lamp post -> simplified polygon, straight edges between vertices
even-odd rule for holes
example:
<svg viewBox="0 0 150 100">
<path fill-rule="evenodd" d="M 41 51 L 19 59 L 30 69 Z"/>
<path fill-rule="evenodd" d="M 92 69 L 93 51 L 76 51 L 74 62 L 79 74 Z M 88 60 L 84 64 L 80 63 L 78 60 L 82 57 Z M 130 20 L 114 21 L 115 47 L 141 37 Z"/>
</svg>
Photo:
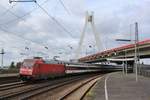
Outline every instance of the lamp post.
<svg viewBox="0 0 150 100">
<path fill-rule="evenodd" d="M 127 59 L 125 62 L 125 66 L 126 76 L 128 72 L 128 64 Z M 126 55 L 126 49 L 125 52 L 125 59 L 127 58 Z"/>
<path fill-rule="evenodd" d="M 137 83 L 138 79 L 138 74 L 137 76 L 138 72 L 138 69 L 137 71 L 138 65 L 138 61 L 139 61 L 138 57 L 138 53 L 139 53 L 137 49 L 138 47 L 138 40 L 139 42 L 138 33 L 138 24 L 139 23 L 135 22 L 135 55 L 134 62 L 135 70 L 136 80 Z"/>
<path fill-rule="evenodd" d="M 138 70 L 139 56 L 139 51 L 138 47 L 139 37 L 138 28 L 138 24 L 139 23 L 135 22 L 135 40 L 132 40 L 136 43 L 134 43 L 135 47 L 135 51 L 134 60 L 134 65 L 135 71 L 136 83 L 138 80 Z M 131 40 L 125 39 L 116 39 L 116 41 L 133 41 L 130 39 Z"/>
<path fill-rule="evenodd" d="M 123 61 L 123 75 L 125 72 L 127 76 L 127 74 L 128 70 L 127 72 L 128 68 L 127 69 L 128 65 L 127 67 L 127 61 Z M 116 39 L 116 41 L 120 41 L 129 42 L 133 41 L 130 39 Z M 126 51 L 125 52 L 124 50 L 125 54 L 124 56 L 126 60 Z M 124 69 L 124 67 L 125 67 L 125 68 Z"/>
</svg>

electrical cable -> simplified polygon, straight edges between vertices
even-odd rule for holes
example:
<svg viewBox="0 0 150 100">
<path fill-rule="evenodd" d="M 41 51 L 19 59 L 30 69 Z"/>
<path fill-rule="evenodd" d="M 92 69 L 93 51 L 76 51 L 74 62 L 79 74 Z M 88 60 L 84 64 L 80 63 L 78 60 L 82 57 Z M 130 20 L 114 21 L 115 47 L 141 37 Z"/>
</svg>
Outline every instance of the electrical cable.
<svg viewBox="0 0 150 100">
<path fill-rule="evenodd" d="M 43 47 L 48 47 L 46 46 L 45 45 L 40 43 L 26 38 L 21 36 L 22 35 L 17 35 L 13 33 L 8 31 L 5 29 L 1 27 L 0 26 L 0 30 L 1 30 L 7 34 L 12 35 L 20 38 L 24 40 L 30 41 L 31 42 L 42 46 Z M 13 34 L 11 34 L 11 33 L 12 33 Z"/>
<path fill-rule="evenodd" d="M 69 15 L 72 17 L 70 11 L 72 10 L 68 10 L 63 1 L 61 0 L 59 0 L 59 1 L 64 8 L 65 10 L 68 14 Z M 76 32 L 81 33 L 79 30 Z"/>
<path fill-rule="evenodd" d="M 35 2 L 38 6 L 40 8 L 53 20 L 55 21 L 57 25 L 58 25 L 66 32 L 73 38 L 72 34 L 70 33 L 72 32 L 70 32 L 61 24 L 53 17 L 41 6 L 42 5 L 49 1 L 50 0 L 46 0 L 41 4 L 41 5 L 37 3 L 38 2 Z M 11 13 L 17 17 L 15 20 L 13 20 L 0 24 L 1 25 L 8 24 L 18 20 L 19 18 L 19 20 L 24 18 L 25 16 L 30 15 L 35 9 L 36 11 L 36 8 L 34 9 L 20 17 L 15 15 L 16 14 Z"/>
<path fill-rule="evenodd" d="M 33 9 L 27 13 L 23 15 L 18 18 L 8 21 L 4 23 L 0 23 L 0 25 L 4 25 L 7 24 L 7 25 L 14 22 L 24 18 L 25 17 L 29 15 L 38 8 L 35 8 Z M 40 4 L 42 5 L 49 1 L 50 0 L 46 0 L 42 3 Z"/>
<path fill-rule="evenodd" d="M 57 24 L 58 25 L 66 32 L 69 33 L 70 36 L 73 37 L 69 31 L 65 28 L 64 27 L 63 25 L 62 25 L 53 17 L 42 7 L 40 6 L 42 5 L 48 1 L 48 0 L 45 1 L 45 2 L 40 5 L 38 4 L 39 7 L 48 15 L 49 15 L 49 18 L 50 16 L 52 20 L 54 20 Z M 34 8 L 31 12 L 27 13 L 23 16 L 20 17 L 13 13 L 12 14 L 9 10 L 10 13 L 17 17 L 17 19 L 16 20 L 20 19 L 24 19 L 22 18 L 29 14 L 33 12 L 32 11 L 36 10 Z M 20 37 L 20 34 L 19 36 L 17 35 L 19 37 L 32 42 L 37 43 L 34 41 L 30 40 L 23 37 Z M 5 32 L 9 33 L 9 32 L 1 28 L 1 30 L 5 31 Z M 13 21 L 14 21 L 14 20 L 13 19 Z M 8 24 L 8 23 L 7 22 L 7 24 Z M 14 35 L 14 34 L 13 33 L 13 35 Z M 38 44 L 39 44 L 39 43 L 38 42 Z M 46 47 L 45 46 L 45 48 L 46 48 Z"/>
<path fill-rule="evenodd" d="M 9 10 L 11 9 L 7 9 L 7 12 L 5 12 L 5 14 L 8 13 L 8 12 L 16 17 L 16 18 L 24 20 L 23 18 L 17 15 L 11 11 Z"/>
<path fill-rule="evenodd" d="M 32 40 L 28 39 L 25 38 L 19 35 L 12 34 L 10 35 L 14 35 L 21 38 L 25 40 L 27 40 L 33 43 L 40 44 Z M 1 30 L 8 33 L 9 35 L 10 31 L 9 33 L 6 29 L 0 28 Z M 23 21 L 23 17 L 18 17 L 17 15 L 13 14 L 14 15 L 19 19 L 22 19 Z M 42 5 L 50 0 L 46 0 L 40 5 Z M 48 49 L 48 47 L 46 46 L 43 47 L 46 49 Z M 30 12 L 25 15 L 32 13 Z M 39 45 L 43 46 L 43 44 L 41 44 Z M 36 9 L 31 10 L 34 11 Z M 12 32 L 11 31 L 11 33 L 12 33 Z"/>
<path fill-rule="evenodd" d="M 60 3 L 68 14 L 70 15 L 70 12 L 67 8 L 62 0 L 59 0 Z"/>
<path fill-rule="evenodd" d="M 37 4 L 39 8 L 41 8 L 42 11 L 46 13 L 44 14 L 48 14 L 46 15 L 50 18 L 60 27 L 73 38 L 72 34 L 70 33 L 72 32 L 70 32 L 57 20 L 46 11 L 41 5 L 36 2 L 34 3 Z"/>
<path fill-rule="evenodd" d="M 11 11 L 9 10 L 13 8 L 17 5 L 15 4 L 13 5 L 9 8 L 8 9 L 1 5 L 2 7 L 6 9 L 6 11 L 1 14 L 1 17 L 5 15 L 9 12 Z"/>
<path fill-rule="evenodd" d="M 8 12 L 9 12 L 17 18 L 22 20 L 25 21 L 22 17 L 20 17 L 11 11 L 9 9 Z M 35 32 L 33 33 L 38 33 L 34 30 L 31 30 Z M 27 26 L 26 25 L 26 27 L 27 27 Z M 30 28 L 30 27 L 29 26 L 29 28 Z"/>
<path fill-rule="evenodd" d="M 14 13 L 9 10 L 8 12 L 9 12 L 13 15 L 18 19 L 20 20 L 20 19 L 24 21 L 26 21 L 22 18 L 24 17 L 20 17 L 18 16 Z M 50 0 L 45 0 L 42 4 L 46 3 L 46 2 Z M 37 33 L 35 30 L 34 33 Z M 30 14 L 30 13 L 29 12 L 29 14 Z M 27 26 L 26 25 L 26 27 L 27 27 Z M 32 31 L 33 31 L 33 30 L 32 29 Z"/>
</svg>

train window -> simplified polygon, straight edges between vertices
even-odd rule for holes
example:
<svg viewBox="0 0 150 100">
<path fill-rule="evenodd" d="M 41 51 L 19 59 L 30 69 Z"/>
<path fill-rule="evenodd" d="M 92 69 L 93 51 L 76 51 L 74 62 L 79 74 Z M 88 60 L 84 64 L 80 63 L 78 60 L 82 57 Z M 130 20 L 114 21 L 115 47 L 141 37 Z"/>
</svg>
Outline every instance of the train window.
<svg viewBox="0 0 150 100">
<path fill-rule="evenodd" d="M 39 67 L 39 64 L 35 64 L 35 67 Z"/>
<path fill-rule="evenodd" d="M 34 61 L 30 60 L 32 61 L 29 60 L 28 61 L 24 61 L 23 64 L 24 67 L 32 67 L 34 65 Z"/>
<path fill-rule="evenodd" d="M 48 60 L 43 62 L 46 64 L 59 64 L 59 62 L 57 61 L 52 60 Z"/>
</svg>

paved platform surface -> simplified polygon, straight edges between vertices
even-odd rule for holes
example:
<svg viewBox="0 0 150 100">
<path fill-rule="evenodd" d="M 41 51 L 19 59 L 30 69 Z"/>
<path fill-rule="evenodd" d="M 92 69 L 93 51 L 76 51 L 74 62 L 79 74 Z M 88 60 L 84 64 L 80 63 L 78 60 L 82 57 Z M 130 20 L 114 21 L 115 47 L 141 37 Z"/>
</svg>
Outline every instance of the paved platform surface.
<svg viewBox="0 0 150 100">
<path fill-rule="evenodd" d="M 10 73 L 12 74 L 8 73 L 10 74 L 0 74 L 0 78 L 7 77 L 16 77 L 20 74 L 18 73 Z"/>
<path fill-rule="evenodd" d="M 107 75 L 97 82 L 97 84 L 90 90 L 86 96 L 85 100 L 150 100 L 150 78 L 141 76 L 138 76 L 138 82 L 135 81 L 135 74 L 132 74 L 124 75 L 120 72 L 121 73 L 116 72 L 118 73 L 112 73 Z M 106 99 L 105 94 L 108 94 L 108 99 Z M 105 84 L 106 82 L 106 86 Z"/>
</svg>

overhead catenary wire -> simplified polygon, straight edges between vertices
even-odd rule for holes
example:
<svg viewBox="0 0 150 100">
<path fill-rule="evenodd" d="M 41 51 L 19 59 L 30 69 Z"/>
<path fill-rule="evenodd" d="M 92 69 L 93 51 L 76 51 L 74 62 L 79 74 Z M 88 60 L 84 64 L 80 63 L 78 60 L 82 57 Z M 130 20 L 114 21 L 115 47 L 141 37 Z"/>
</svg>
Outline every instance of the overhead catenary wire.
<svg viewBox="0 0 150 100">
<path fill-rule="evenodd" d="M 36 41 L 34 41 L 30 39 L 26 38 L 21 35 L 18 35 L 12 32 L 11 32 L 4 28 L 0 27 L 0 31 L 1 30 L 7 34 L 14 36 L 29 42 L 34 44 L 35 45 L 39 46 L 44 49 L 45 49 L 47 53 L 51 51 L 49 50 L 55 49 L 54 47 L 50 46 L 47 45 Z M 29 46 L 29 45 L 28 44 L 28 46 Z M 49 48 L 50 48 L 51 49 L 49 49 Z"/>
<path fill-rule="evenodd" d="M 24 18 L 19 16 L 12 12 L 13 11 L 8 10 L 8 12 L 9 12 L 17 18 L 24 21 L 26 20 Z M 35 33 L 38 33 L 34 30 L 31 30 Z M 30 28 L 32 27 L 27 27 L 27 26 L 25 27 Z M 47 1 L 49 0 L 45 0 Z"/>
<path fill-rule="evenodd" d="M 58 24 L 66 31 L 64 32 L 68 32 L 70 35 L 72 33 L 69 33 L 69 31 L 62 26 L 54 17 L 53 18 L 55 21 L 56 23 L 57 21 L 57 25 Z M 48 13 L 45 9 L 41 8 L 47 13 L 48 15 Z M 47 0 L 46 0 L 45 3 L 49 1 Z M 41 5 L 39 4 L 38 4 L 39 6 Z M 50 17 L 52 18 L 52 16 Z M 18 18 L 20 18 L 19 16 Z M 49 16 L 50 16 L 50 15 L 49 14 Z M 16 15 L 16 17 L 17 17 L 17 16 Z M 72 35 L 72 37 L 73 37 L 73 36 Z"/>
<path fill-rule="evenodd" d="M 25 20 L 21 17 L 20 17 L 9 9 L 7 9 L 7 12 L 6 10 L 5 14 L 9 12 L 11 14 L 17 18 L 20 19 Z M 1 6 L 2 6 L 2 5 L 1 4 Z M 3 15 L 4 17 L 4 14 Z"/>
<path fill-rule="evenodd" d="M 67 8 L 62 0 L 59 0 L 60 3 L 68 14 L 70 15 L 70 12 Z"/>
<path fill-rule="evenodd" d="M 57 20 L 52 15 L 51 18 L 54 21 L 55 21 L 56 24 L 58 25 L 66 32 L 72 37 L 73 37 L 72 34 Z M 20 17 L 19 16 L 16 16 L 17 18 L 16 20 L 12 20 L 15 21 L 19 19 L 20 20 L 20 19 L 22 20 L 26 15 L 31 14 L 35 9 L 32 10 L 31 12 L 27 13 L 23 16 Z M 43 5 L 46 2 L 50 0 L 47 0 L 43 3 L 40 5 L 40 4 L 38 4 L 40 7 L 39 8 L 42 8 L 42 10 L 44 10 L 45 13 L 47 13 L 47 15 L 50 15 L 43 7 L 40 6 Z M 39 44 L 39 43 L 36 42 L 25 38 L 26 38 L 22 37 L 21 38 L 25 39 L 25 40 L 28 40 L 28 41 L 34 42 L 34 43 Z M 4 29 L 0 29 L 8 33 L 11 33 Z M 13 14 L 14 16 L 15 14 Z M 45 47 L 46 49 L 47 47 Z M 11 34 L 14 35 L 14 34 Z M 20 37 L 20 35 L 19 36 Z M 12 13 L 11 14 L 12 14 Z M 50 17 L 50 16 L 49 17 Z M 8 24 L 8 23 L 7 23 Z M 17 35 L 18 36 L 18 35 Z"/>
<path fill-rule="evenodd" d="M 67 33 L 70 35 L 68 36 L 72 36 L 70 37 L 75 38 L 71 35 L 73 34 L 67 30 L 60 22 L 47 12 L 39 3 L 35 2 L 35 4 L 37 4 L 39 8 L 41 8 L 42 11 L 46 14 L 48 14 L 46 15 L 50 18 L 60 27 Z"/>
<path fill-rule="evenodd" d="M 19 17 L 20 18 L 13 19 L 4 23 L 0 23 L 1 27 L 3 25 L 6 25 L 7 23 L 7 25 L 19 20 L 21 20 L 25 17 L 29 15 L 37 9 L 39 8 L 35 8 L 33 9 L 27 13 Z M 51 0 L 46 0 L 40 4 L 42 5 L 48 2 L 49 1 Z"/>
<path fill-rule="evenodd" d="M 22 20 L 25 21 L 23 18 L 24 17 L 20 17 L 8 9 L 7 8 L 8 12 L 9 12 L 17 18 Z M 31 30 L 35 32 L 33 33 L 38 33 L 34 30 Z M 47 1 L 48 0 L 46 0 L 46 1 Z M 26 25 L 26 27 L 27 27 L 27 26 Z M 29 28 L 30 28 L 30 27 L 29 26 Z M 11 31 L 11 33 L 12 33 L 12 32 Z M 31 41 L 31 40 L 30 39 L 30 41 Z M 32 40 L 32 42 L 33 42 L 33 41 Z"/>
<path fill-rule="evenodd" d="M 41 46 L 45 48 L 46 47 L 48 46 L 45 45 L 40 43 L 26 38 L 20 35 L 14 34 L 15 33 L 11 34 L 13 32 L 9 32 L 8 30 L 1 27 L 0 26 L 0 30 L 1 30 L 7 34 L 15 36 L 27 41 L 29 41 L 33 43 Z"/>
<path fill-rule="evenodd" d="M 13 5 L 9 8 L 7 9 L 6 7 L 5 13 L 4 11 L 1 15 L 1 17 L 5 15 L 9 12 L 10 12 L 10 10 L 14 8 L 16 5 L 15 3 L 14 5 Z M 5 7 L 1 5 L 3 8 Z"/>
<path fill-rule="evenodd" d="M 68 15 L 72 17 L 71 14 L 71 10 L 70 10 L 67 8 L 62 0 L 59 0 L 60 4 L 64 7 L 65 11 L 69 14 Z M 77 31 L 78 33 L 82 33 L 78 30 Z"/>
<path fill-rule="evenodd" d="M 40 4 L 35 1 L 35 2 L 38 6 L 40 8 L 54 21 L 55 21 L 55 23 L 59 26 L 73 38 L 72 33 L 67 30 L 61 23 L 60 24 L 58 20 L 57 20 L 48 13 L 42 6 L 44 4 L 50 0 L 46 0 L 41 4 Z M 22 19 L 26 16 L 31 14 L 34 10 L 37 10 L 35 9 L 34 9 L 29 12 L 20 17 L 19 16 L 17 17 L 16 15 L 17 18 L 13 20 L 3 23 L 0 24 L 1 25 L 3 25 L 11 23 L 18 20 Z M 14 14 L 13 13 L 13 15 L 14 15 Z"/>
<path fill-rule="evenodd" d="M 16 36 L 23 39 L 31 42 L 39 45 L 44 46 L 44 48 L 48 50 L 49 48 L 50 47 L 43 45 L 45 44 L 40 44 L 35 41 L 25 38 L 20 35 L 17 35 L 13 33 L 8 31 L 7 29 L 1 28 L 0 29 L 1 30 L 7 33 L 8 34 L 10 34 Z M 23 17 L 18 17 L 16 14 L 17 19 L 21 20 L 19 19 L 23 20 L 24 15 Z M 46 0 L 40 5 L 42 5 L 50 0 Z M 35 10 L 37 9 L 34 9 L 31 11 Z M 27 14 L 31 14 L 29 13 L 31 12 L 27 13 Z M 15 15 L 14 13 L 13 15 Z M 3 26 L 4 28 L 4 25 Z M 11 33 L 12 33 L 13 34 L 11 34 Z"/>
<path fill-rule="evenodd" d="M 64 2 L 61 0 L 59 0 L 60 4 L 64 7 L 65 11 L 67 12 L 70 17 L 72 17 L 72 13 L 71 10 L 70 10 L 66 7 Z M 81 33 L 79 30 L 76 32 Z"/>
<path fill-rule="evenodd" d="M 70 17 L 72 17 L 72 15 L 71 12 L 72 14 L 71 10 L 70 10 L 67 8 L 62 0 L 59 0 L 59 1 L 64 8 L 66 12 L 67 12 Z M 82 33 L 78 30 L 77 31 L 78 33 Z"/>
<path fill-rule="evenodd" d="M 8 12 L 9 12 L 17 18 L 18 21 L 18 19 L 21 20 L 25 21 L 24 17 L 29 14 L 31 14 L 32 11 L 28 13 L 26 13 L 26 15 L 21 17 L 12 12 L 13 11 L 8 10 Z M 42 5 L 50 0 L 46 0 L 40 5 Z M 35 32 L 33 33 L 38 33 L 34 30 L 31 30 Z M 35 10 L 34 8 L 33 10 Z M 3 26 L 4 26 L 4 25 L 3 24 Z M 26 27 L 27 27 L 27 26 L 26 25 Z M 29 26 L 29 28 L 30 28 L 30 27 Z M 11 31 L 11 33 L 12 33 L 12 32 Z M 31 40 L 30 39 L 30 41 L 31 41 Z M 33 42 L 33 41 L 32 40 L 32 42 Z"/>
<path fill-rule="evenodd" d="M 58 25 L 66 32 L 72 37 L 73 37 L 71 33 L 71 32 L 68 31 L 62 24 L 57 21 L 59 20 L 57 20 L 48 13 L 41 5 L 42 5 L 50 0 L 46 0 L 40 5 L 39 3 L 35 2 L 38 6 L 40 8 L 53 20 L 55 21 L 57 25 Z M 24 18 L 26 16 L 32 13 L 35 9 L 34 8 L 31 12 L 27 13 L 24 15 L 20 17 L 15 15 L 16 14 L 12 14 L 14 15 L 18 18 L 17 19 L 9 21 L 5 23 L 0 24 L 1 25 L 8 24 L 18 20 L 19 18 L 19 20 Z"/>
</svg>

